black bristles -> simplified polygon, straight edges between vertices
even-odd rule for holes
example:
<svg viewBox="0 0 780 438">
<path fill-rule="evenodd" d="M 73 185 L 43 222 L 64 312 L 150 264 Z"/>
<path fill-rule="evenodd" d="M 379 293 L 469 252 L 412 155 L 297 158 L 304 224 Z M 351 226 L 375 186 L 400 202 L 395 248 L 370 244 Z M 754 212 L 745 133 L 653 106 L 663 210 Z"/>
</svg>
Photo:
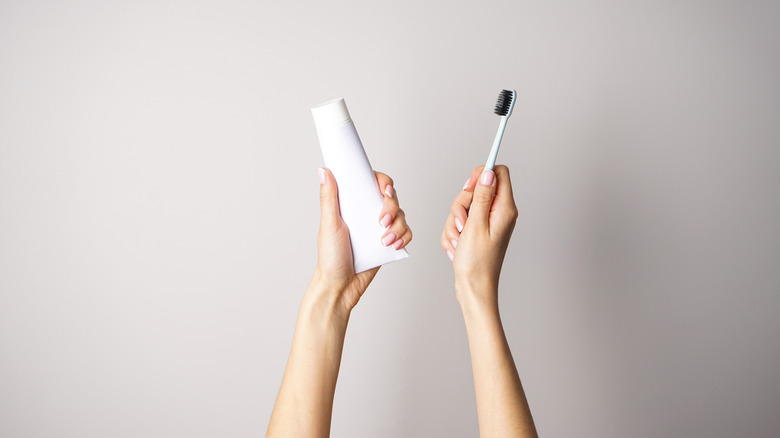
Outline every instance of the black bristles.
<svg viewBox="0 0 780 438">
<path fill-rule="evenodd" d="M 513 92 L 505 89 L 500 92 L 494 111 L 494 113 L 500 116 L 506 116 L 509 112 L 513 99 Z"/>
</svg>

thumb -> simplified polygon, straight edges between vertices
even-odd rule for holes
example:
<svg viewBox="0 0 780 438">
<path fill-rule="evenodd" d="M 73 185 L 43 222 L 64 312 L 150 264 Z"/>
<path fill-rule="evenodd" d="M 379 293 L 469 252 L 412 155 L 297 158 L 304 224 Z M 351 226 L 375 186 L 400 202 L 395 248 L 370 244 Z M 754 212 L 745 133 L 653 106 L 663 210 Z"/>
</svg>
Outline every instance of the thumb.
<svg viewBox="0 0 780 438">
<path fill-rule="evenodd" d="M 338 190 L 336 182 L 331 172 L 327 169 L 323 168 L 319 168 L 318 173 L 320 185 L 321 227 L 332 228 L 337 224 L 340 217 L 338 194 Z"/>
<path fill-rule="evenodd" d="M 484 169 L 475 187 L 471 206 L 469 212 L 469 222 L 473 221 L 484 226 L 488 225 L 489 212 L 496 193 L 496 182 L 495 173 L 489 169 Z"/>
</svg>

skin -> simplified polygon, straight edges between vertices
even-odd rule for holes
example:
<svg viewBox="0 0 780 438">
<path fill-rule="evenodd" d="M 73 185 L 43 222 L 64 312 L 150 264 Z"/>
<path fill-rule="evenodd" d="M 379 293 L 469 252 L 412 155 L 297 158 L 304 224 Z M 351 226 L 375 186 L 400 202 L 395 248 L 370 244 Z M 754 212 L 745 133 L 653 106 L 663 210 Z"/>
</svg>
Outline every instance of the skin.
<svg viewBox="0 0 780 438">
<path fill-rule="evenodd" d="M 464 316 L 472 362 L 480 433 L 481 437 L 533 437 L 537 435 L 519 377 L 503 330 L 498 309 L 498 283 L 501 267 L 517 216 L 508 169 L 504 166 L 496 166 L 495 173 L 476 168 L 453 204 L 442 234 L 442 246 L 453 262 L 457 298 Z M 333 400 L 349 316 L 380 268 L 354 274 L 348 230 L 339 213 L 336 183 L 329 171 L 320 169 L 321 218 L 318 239 L 318 264 L 302 301 L 290 354 L 280 390 L 271 417 L 267 437 L 329 437 Z M 402 248 L 413 239 L 389 177 L 377 172 L 377 183 L 385 196 L 383 208 L 378 220 L 388 228 L 381 238 L 384 244 Z"/>
<path fill-rule="evenodd" d="M 452 261 L 455 278 L 456 296 L 463 314 L 468 338 L 476 396 L 480 436 L 484 438 L 501 437 L 538 437 L 516 367 L 504 332 L 499 313 L 498 290 L 500 271 L 518 214 L 514 201 L 508 167 L 497 165 L 493 171 L 474 168 L 463 189 L 454 200 L 441 237 L 441 245 Z"/>
<path fill-rule="evenodd" d="M 346 330 L 351 312 L 380 268 L 377 268 L 355 274 L 347 227 L 339 213 L 337 183 L 328 169 L 319 169 L 321 217 L 318 238 L 318 262 L 301 304 L 290 354 L 280 390 L 270 420 L 267 437 L 329 437 L 333 400 Z M 403 248 L 412 241 L 412 233 L 407 224 L 404 213 L 399 206 L 392 179 L 385 174 L 376 173 L 377 182 L 384 197 L 383 209 L 377 220 L 388 228 L 382 236 L 382 242 L 397 249 Z"/>
</svg>

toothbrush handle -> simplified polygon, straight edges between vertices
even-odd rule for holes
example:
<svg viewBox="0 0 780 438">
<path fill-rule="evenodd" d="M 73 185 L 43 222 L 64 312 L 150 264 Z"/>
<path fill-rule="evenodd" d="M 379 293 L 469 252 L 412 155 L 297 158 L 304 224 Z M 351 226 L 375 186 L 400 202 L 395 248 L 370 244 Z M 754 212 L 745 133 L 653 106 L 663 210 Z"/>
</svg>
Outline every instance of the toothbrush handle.
<svg viewBox="0 0 780 438">
<path fill-rule="evenodd" d="M 493 170 L 496 161 L 497 155 L 506 125 L 508 117 L 501 117 L 499 127 L 494 141 L 490 152 L 489 156 L 485 165 L 485 169 Z"/>
</svg>

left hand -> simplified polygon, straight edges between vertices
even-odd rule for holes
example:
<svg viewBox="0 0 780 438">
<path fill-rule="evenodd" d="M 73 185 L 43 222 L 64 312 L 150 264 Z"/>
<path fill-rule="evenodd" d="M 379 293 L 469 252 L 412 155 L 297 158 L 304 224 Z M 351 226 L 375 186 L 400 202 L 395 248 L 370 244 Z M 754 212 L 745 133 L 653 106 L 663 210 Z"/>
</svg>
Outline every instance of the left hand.
<svg viewBox="0 0 780 438">
<path fill-rule="evenodd" d="M 318 260 L 313 280 L 330 293 L 334 294 L 347 313 L 353 309 L 378 271 L 379 267 L 355 274 L 348 228 L 340 214 L 338 199 L 338 188 L 332 173 L 327 169 L 319 168 L 321 216 L 318 238 Z M 384 246 L 391 246 L 397 250 L 405 247 L 412 240 L 412 233 L 406 222 L 404 213 L 399 206 L 396 192 L 391 178 L 383 173 L 375 172 L 378 185 L 384 199 L 383 208 L 377 220 L 387 228 L 381 239 Z"/>
</svg>

